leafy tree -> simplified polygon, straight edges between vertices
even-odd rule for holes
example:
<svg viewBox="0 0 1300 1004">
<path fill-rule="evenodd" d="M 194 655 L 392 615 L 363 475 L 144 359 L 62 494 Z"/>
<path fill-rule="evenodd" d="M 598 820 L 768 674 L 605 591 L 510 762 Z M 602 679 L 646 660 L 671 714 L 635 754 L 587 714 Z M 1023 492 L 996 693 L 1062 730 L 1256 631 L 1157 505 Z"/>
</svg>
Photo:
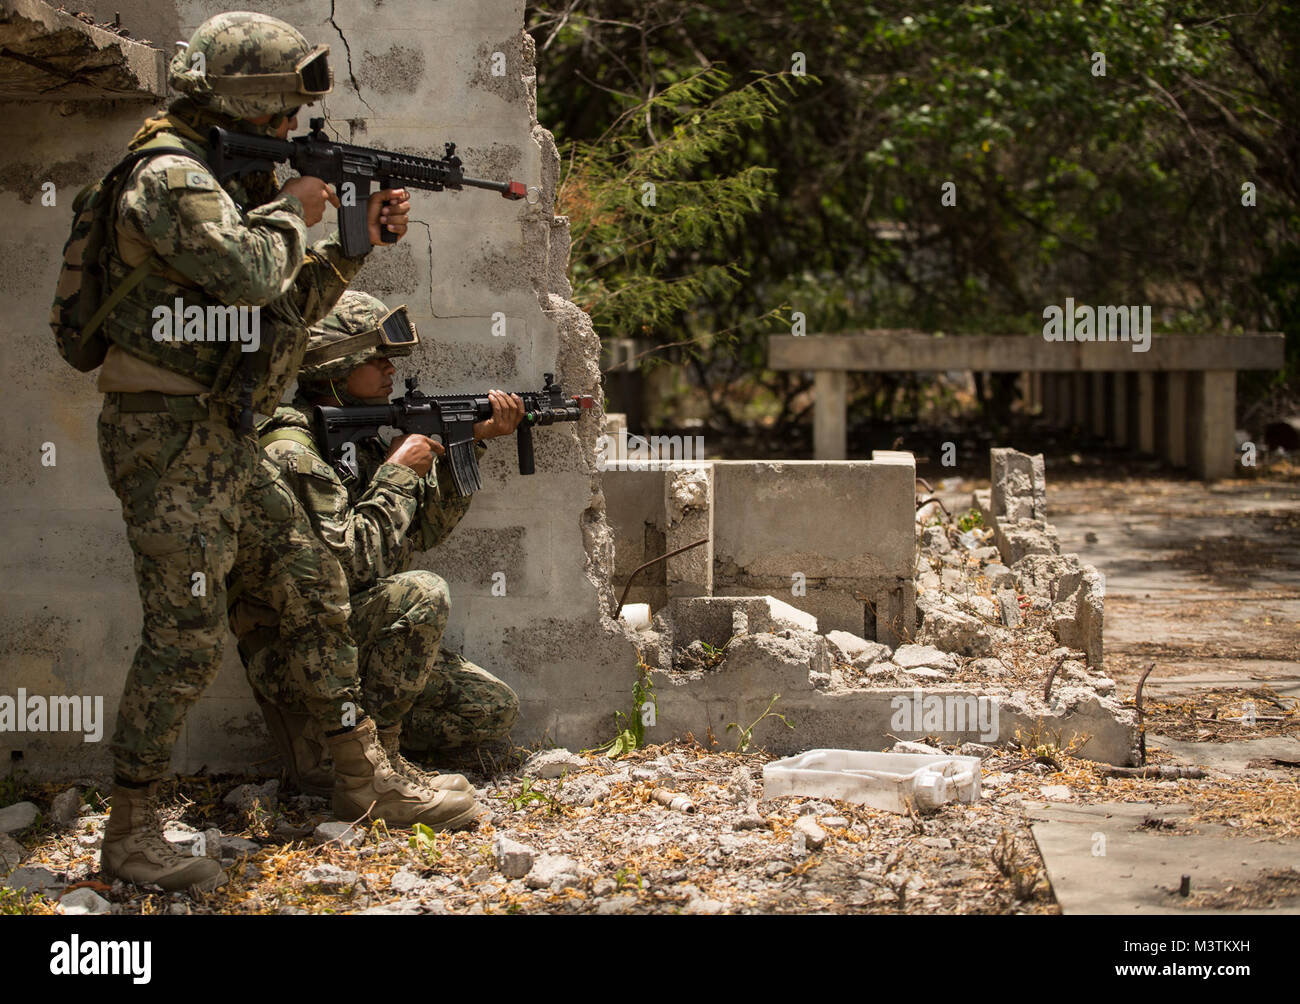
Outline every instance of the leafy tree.
<svg viewBox="0 0 1300 1004">
<path fill-rule="evenodd" d="M 661 332 L 710 299 L 726 298 L 738 289 L 745 274 L 736 262 L 700 261 L 687 268 L 673 267 L 692 258 L 694 250 L 724 242 L 772 196 L 770 181 L 775 169 L 757 164 L 738 166 L 734 173 L 719 175 L 710 170 L 711 163 L 744 142 L 745 133 L 779 114 L 780 91 L 790 80 L 779 75 L 759 77 L 738 88 L 731 88 L 729 74 L 710 66 L 677 80 L 646 99 L 630 104 L 595 142 L 575 142 L 568 148 L 569 169 L 559 190 L 560 207 L 570 216 L 574 247 L 572 275 L 576 301 L 590 312 L 599 330 L 606 335 L 631 336 Z"/>
<path fill-rule="evenodd" d="M 539 44 L 541 116 L 563 141 L 595 142 L 627 109 L 651 100 L 663 82 L 687 78 L 704 66 L 724 66 L 737 80 L 789 71 L 798 51 L 817 80 L 789 95 L 786 113 L 756 122 L 742 141 L 713 151 L 707 167 L 717 177 L 733 177 L 751 166 L 775 168 L 765 208 L 644 265 L 666 279 L 718 267 L 746 280 L 729 292 L 648 316 L 645 333 L 658 344 L 688 332 L 708 353 L 666 352 L 689 366 L 696 384 L 709 392 L 718 424 L 745 417 L 735 406 L 743 385 L 787 434 L 808 401 L 802 375 L 765 372 L 766 335 L 781 326 L 756 323 L 784 303 L 806 313 L 809 332 L 898 327 L 948 331 L 1027 332 L 1040 328 L 1042 308 L 1067 296 L 1090 303 L 1150 303 L 1163 330 L 1287 330 L 1293 367 L 1300 356 L 1300 308 L 1295 270 L 1300 193 L 1300 137 L 1293 94 L 1300 93 L 1300 7 L 1284 1 L 1241 11 L 1219 0 L 1197 3 L 1030 0 L 1018 4 L 789 1 L 779 7 L 746 0 L 569 0 L 562 9 L 536 7 L 531 22 Z M 919 377 L 859 376 L 859 409 L 885 414 L 918 399 Z M 612 290 L 628 261 L 604 248 L 602 281 Z M 1242 205 L 1244 182 L 1256 185 L 1256 206 Z M 725 344 L 709 342 L 710 331 L 735 332 Z M 943 204 L 944 183 L 954 185 L 956 205 Z M 654 144 L 653 116 L 640 139 Z"/>
</svg>

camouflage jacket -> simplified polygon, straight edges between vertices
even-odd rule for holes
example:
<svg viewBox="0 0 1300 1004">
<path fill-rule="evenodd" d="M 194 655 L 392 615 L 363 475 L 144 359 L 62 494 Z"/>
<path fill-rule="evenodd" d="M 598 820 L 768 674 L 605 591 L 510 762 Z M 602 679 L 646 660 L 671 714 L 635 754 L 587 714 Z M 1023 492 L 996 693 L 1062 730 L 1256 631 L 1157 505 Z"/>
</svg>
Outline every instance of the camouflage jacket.
<svg viewBox="0 0 1300 1004">
<path fill-rule="evenodd" d="M 365 260 L 344 257 L 336 233 L 308 248 L 302 204 L 294 196 L 275 196 L 273 178 L 256 177 L 219 184 L 201 158 L 206 151 L 194 131 L 174 119 L 164 127 L 156 120 L 151 134 L 195 151 L 195 157 L 164 154 L 147 159 L 131 172 L 117 199 L 117 247 L 109 272 L 116 282 L 152 253 L 160 259 L 159 267 L 116 308 L 104 323 L 105 336 L 132 354 L 213 388 L 221 399 L 233 401 L 238 391 L 232 373 L 235 362 L 245 362 L 254 381 L 254 409 L 270 415 L 296 372 L 306 347 L 307 327 L 325 316 Z M 178 297 L 186 305 L 260 307 L 260 349 L 245 353 L 238 344 L 157 339 L 153 333 L 157 306 L 172 307 Z"/>
<path fill-rule="evenodd" d="M 310 437 L 310 406 L 299 397 L 290 406 L 282 406 L 260 429 L 266 455 L 277 465 L 285 482 L 305 506 L 317 533 L 337 557 L 347 577 L 351 594 L 372 586 L 377 579 L 409 570 L 414 552 L 433 549 L 449 535 L 468 510 L 473 496 L 458 496 L 448 460 L 439 457 L 428 475 L 421 477 L 406 466 L 384 461 L 388 449 L 375 437 L 358 443 L 356 457 L 360 480 L 345 479 L 323 458 L 316 446 L 308 447 L 302 436 Z M 297 438 L 281 438 L 267 442 L 268 435 L 297 429 Z M 479 459 L 487 448 L 481 441 L 474 446 Z"/>
</svg>

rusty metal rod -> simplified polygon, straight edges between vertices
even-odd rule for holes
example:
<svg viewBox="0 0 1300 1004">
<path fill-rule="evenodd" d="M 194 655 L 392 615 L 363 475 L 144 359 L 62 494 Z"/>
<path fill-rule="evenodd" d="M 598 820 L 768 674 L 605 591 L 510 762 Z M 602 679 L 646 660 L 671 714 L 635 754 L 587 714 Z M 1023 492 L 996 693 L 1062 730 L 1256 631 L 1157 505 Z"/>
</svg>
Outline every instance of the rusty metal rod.
<svg viewBox="0 0 1300 1004">
<path fill-rule="evenodd" d="M 1127 768 L 1110 766 L 1098 769 L 1101 776 L 1118 778 L 1159 779 L 1169 780 L 1174 779 L 1202 779 L 1206 776 L 1203 770 L 1195 767 L 1155 766 Z"/>
<path fill-rule="evenodd" d="M 1044 703 L 1050 703 L 1050 697 L 1053 683 L 1056 674 L 1062 665 L 1064 660 L 1058 660 L 1052 667 L 1047 677 L 1044 689 L 1043 698 Z"/>
<path fill-rule="evenodd" d="M 1145 724 L 1142 695 L 1143 687 L 1148 677 L 1155 667 L 1155 663 L 1151 662 L 1138 681 L 1135 694 L 1135 705 L 1138 717 L 1139 745 L 1139 766 L 1146 767 Z"/>
<path fill-rule="evenodd" d="M 931 502 L 937 503 L 951 522 L 952 517 L 942 500 L 934 496 L 916 502 L 916 511 L 918 511 L 925 505 Z"/>
<path fill-rule="evenodd" d="M 703 538 L 690 544 L 680 547 L 644 563 L 636 568 L 629 576 L 614 615 L 614 621 L 618 619 L 635 576 L 644 569 L 666 559 L 682 552 L 709 542 L 710 538 Z"/>
<path fill-rule="evenodd" d="M 652 797 L 656 802 L 675 811 L 691 814 L 696 813 L 696 808 L 692 801 L 679 793 L 661 787 L 653 790 Z"/>
</svg>

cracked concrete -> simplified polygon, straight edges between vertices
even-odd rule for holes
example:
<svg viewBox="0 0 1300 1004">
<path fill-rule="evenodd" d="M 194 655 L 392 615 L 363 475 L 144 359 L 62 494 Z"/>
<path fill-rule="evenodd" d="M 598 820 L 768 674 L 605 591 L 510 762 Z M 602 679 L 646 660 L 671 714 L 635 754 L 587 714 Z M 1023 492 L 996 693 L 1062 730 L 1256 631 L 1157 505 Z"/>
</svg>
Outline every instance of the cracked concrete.
<svg viewBox="0 0 1300 1004">
<path fill-rule="evenodd" d="M 330 0 L 329 24 L 333 27 L 344 47 L 345 57 L 348 73 L 348 79 L 359 101 L 373 113 L 374 109 L 363 95 L 353 67 L 351 47 L 347 37 L 335 19 L 336 7 L 336 0 Z"/>
<path fill-rule="evenodd" d="M 1192 888 L 1198 891 L 1228 883 L 1241 883 L 1268 871 L 1289 869 L 1295 863 L 1295 846 L 1236 838 L 1228 827 L 1200 823 L 1201 833 L 1167 834 L 1142 823 L 1149 819 L 1176 820 L 1188 815 L 1186 805 L 1119 802 L 1077 805 L 1047 802 L 1025 802 L 1027 814 L 1053 890 L 1063 913 L 1137 916 L 1183 914 L 1300 914 L 1300 905 L 1271 909 L 1199 909 L 1185 905 L 1177 892 L 1183 875 L 1190 875 Z"/>
<path fill-rule="evenodd" d="M 160 50 L 91 24 L 39 0 L 9 0 L 0 11 L 0 101 L 52 102 L 113 100 L 118 101 L 151 101 L 166 94 L 165 58 Z"/>
</svg>

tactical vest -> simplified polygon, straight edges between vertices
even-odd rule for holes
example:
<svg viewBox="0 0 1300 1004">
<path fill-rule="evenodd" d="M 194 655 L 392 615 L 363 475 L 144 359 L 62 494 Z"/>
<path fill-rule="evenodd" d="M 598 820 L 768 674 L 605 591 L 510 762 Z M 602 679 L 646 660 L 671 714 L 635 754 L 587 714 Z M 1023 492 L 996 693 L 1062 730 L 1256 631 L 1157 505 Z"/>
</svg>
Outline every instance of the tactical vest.
<svg viewBox="0 0 1300 1004">
<path fill-rule="evenodd" d="M 187 308 L 192 305 L 202 308 L 225 306 L 197 286 L 175 275 L 165 276 L 159 274 L 166 265 L 161 259 L 157 259 L 156 268 L 120 301 L 103 321 L 103 332 L 108 339 L 134 355 L 156 365 L 191 378 L 209 387 L 214 387 L 224 362 L 231 354 L 241 352 L 238 344 L 198 341 L 158 341 L 152 335 L 156 320 L 153 309 L 161 305 L 170 309 L 179 297 Z M 123 282 L 133 269 L 122 261 L 115 239 L 109 259 L 109 288 L 115 288 Z M 205 173 L 207 152 L 200 144 L 175 134 L 163 134 L 171 145 L 180 146 L 192 152 Z M 118 216 L 118 206 L 113 206 L 114 223 Z"/>
<path fill-rule="evenodd" d="M 267 415 L 273 411 L 301 362 L 307 342 L 306 324 L 296 323 L 269 304 L 260 310 L 260 346 L 257 352 L 244 352 L 235 329 L 234 341 L 189 341 L 179 338 L 181 319 L 174 319 L 173 341 L 157 340 L 152 336 L 157 321 L 153 312 L 159 305 L 172 308 L 178 297 L 186 308 L 193 306 L 203 310 L 206 318 L 208 307 L 223 308 L 227 305 L 170 270 L 168 275 L 159 274 L 166 264 L 159 258 L 159 266 L 123 298 L 102 323 L 105 337 L 135 356 L 211 387 L 215 400 L 236 404 L 244 381 L 251 382 L 253 410 Z M 122 261 L 115 240 L 109 259 L 110 282 L 115 286 L 133 270 Z M 201 144 L 170 132 L 159 134 L 191 151 L 206 171 L 207 150 Z M 242 200 L 237 181 L 223 186 L 238 204 Z"/>
</svg>

